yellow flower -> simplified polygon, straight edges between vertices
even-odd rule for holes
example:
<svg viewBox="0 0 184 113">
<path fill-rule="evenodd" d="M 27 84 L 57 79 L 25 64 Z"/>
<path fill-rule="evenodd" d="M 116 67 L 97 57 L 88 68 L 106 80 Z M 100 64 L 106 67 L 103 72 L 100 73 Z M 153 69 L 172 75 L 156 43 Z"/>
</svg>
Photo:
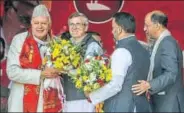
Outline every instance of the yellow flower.
<svg viewBox="0 0 184 113">
<path fill-rule="evenodd" d="M 76 56 L 72 63 L 72 65 L 76 68 L 78 65 L 80 61 L 80 57 L 77 56 L 77 58 Z"/>
<path fill-rule="evenodd" d="M 102 65 L 102 68 L 104 71 L 108 69 L 107 68 L 105 65 Z"/>
<path fill-rule="evenodd" d="M 95 106 L 95 112 L 97 113 L 101 113 L 105 111 L 103 111 L 104 103 L 104 102 L 100 103 Z"/>
<path fill-rule="evenodd" d="M 107 69 L 106 81 L 109 82 L 112 78 L 112 72 L 110 68 L 108 71 Z"/>
<path fill-rule="evenodd" d="M 100 88 L 100 87 L 99 83 L 95 83 L 94 85 L 93 83 L 93 88 L 94 90 Z"/>
<path fill-rule="evenodd" d="M 70 57 L 66 56 L 63 58 L 63 62 L 66 64 L 70 63 L 69 62 L 69 58 Z"/>
<path fill-rule="evenodd" d="M 78 62 L 76 60 L 72 62 L 72 64 L 76 69 L 78 65 Z"/>
<path fill-rule="evenodd" d="M 76 88 L 81 88 L 82 86 L 82 81 L 78 80 L 76 82 L 76 86 L 75 84 Z"/>
<path fill-rule="evenodd" d="M 71 55 L 75 55 L 76 53 L 77 52 L 72 49 L 70 49 L 71 51 Z"/>
<path fill-rule="evenodd" d="M 81 73 L 81 69 L 79 67 L 77 70 L 77 74 L 80 75 Z"/>
<path fill-rule="evenodd" d="M 55 58 L 59 56 L 60 52 L 61 51 L 57 48 L 55 48 L 52 54 L 52 57 Z"/>
<path fill-rule="evenodd" d="M 54 43 L 53 46 L 53 48 L 56 48 L 60 50 L 62 47 L 62 45 L 58 43 Z"/>
<path fill-rule="evenodd" d="M 57 58 L 56 61 L 52 62 L 54 63 L 54 67 L 57 68 L 62 69 L 63 67 L 62 58 Z"/>
<path fill-rule="evenodd" d="M 61 44 L 64 45 L 70 44 L 69 43 L 69 41 L 65 40 L 61 40 Z"/>
<path fill-rule="evenodd" d="M 103 73 L 101 73 L 99 78 L 102 80 L 106 79 L 105 78 L 105 74 Z"/>
<path fill-rule="evenodd" d="M 106 81 L 108 82 L 112 79 L 112 75 L 110 74 L 109 73 L 106 77 Z"/>
<path fill-rule="evenodd" d="M 91 92 L 92 89 L 91 88 L 89 85 L 85 85 L 84 87 L 84 91 L 89 92 Z"/>
<path fill-rule="evenodd" d="M 85 75 L 83 76 L 82 77 L 83 81 L 85 81 L 89 79 L 89 77 Z"/>
<path fill-rule="evenodd" d="M 46 58 L 45 56 L 42 61 L 42 65 L 45 65 L 48 60 L 47 56 Z"/>
<path fill-rule="evenodd" d="M 69 55 L 71 56 L 69 56 L 71 60 L 72 60 L 76 57 L 72 54 Z"/>
</svg>

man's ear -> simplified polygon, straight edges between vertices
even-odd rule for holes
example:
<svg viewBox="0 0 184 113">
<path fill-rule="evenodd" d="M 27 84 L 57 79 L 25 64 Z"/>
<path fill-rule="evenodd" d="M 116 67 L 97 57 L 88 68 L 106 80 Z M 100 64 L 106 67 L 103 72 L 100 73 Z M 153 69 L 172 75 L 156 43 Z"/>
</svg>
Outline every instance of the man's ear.
<svg viewBox="0 0 184 113">
<path fill-rule="evenodd" d="M 122 31 L 122 28 L 121 27 L 118 27 L 117 31 L 118 29 L 118 33 L 119 35 Z"/>
<path fill-rule="evenodd" d="M 161 25 L 158 23 L 156 23 L 155 26 L 157 29 L 160 29 Z"/>
</svg>

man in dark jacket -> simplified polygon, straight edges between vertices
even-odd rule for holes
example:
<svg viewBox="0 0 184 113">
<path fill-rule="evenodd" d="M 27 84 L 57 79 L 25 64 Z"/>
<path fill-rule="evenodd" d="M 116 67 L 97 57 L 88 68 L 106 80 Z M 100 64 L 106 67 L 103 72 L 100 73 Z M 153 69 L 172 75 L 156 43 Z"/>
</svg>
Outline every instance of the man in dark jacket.
<svg viewBox="0 0 184 113">
<path fill-rule="evenodd" d="M 112 55 L 111 59 L 112 79 L 109 83 L 105 85 L 101 88 L 95 91 L 90 93 L 91 94 L 86 93 L 86 95 L 91 101 L 94 105 L 104 101 L 104 111 L 107 112 L 131 112 L 135 111 L 140 112 L 149 112 L 149 104 L 144 93 L 140 96 L 135 96 L 131 90 L 131 86 L 141 79 L 146 80 L 149 68 L 149 54 L 147 50 L 138 42 L 135 36 L 135 18 L 130 14 L 125 12 L 121 12 L 116 14 L 115 14 L 112 20 L 112 32 L 114 36 L 114 38 L 116 42 L 116 48 Z"/>
</svg>

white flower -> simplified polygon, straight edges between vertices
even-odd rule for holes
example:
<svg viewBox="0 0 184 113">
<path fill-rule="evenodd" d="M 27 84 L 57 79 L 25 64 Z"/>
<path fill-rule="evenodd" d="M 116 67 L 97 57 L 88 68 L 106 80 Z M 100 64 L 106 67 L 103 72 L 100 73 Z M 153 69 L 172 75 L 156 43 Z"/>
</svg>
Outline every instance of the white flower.
<svg viewBox="0 0 184 113">
<path fill-rule="evenodd" d="M 68 50 L 68 46 L 65 45 L 63 48 L 64 50 Z"/>
<path fill-rule="evenodd" d="M 104 60 L 100 60 L 99 62 L 101 65 L 106 63 L 105 62 Z"/>
<path fill-rule="evenodd" d="M 46 51 L 46 56 L 51 56 L 51 48 L 49 47 Z"/>
<path fill-rule="evenodd" d="M 50 61 L 47 61 L 46 66 L 48 67 L 52 67 L 53 65 L 52 61 L 48 60 Z"/>
<path fill-rule="evenodd" d="M 96 80 L 96 75 L 93 71 L 92 74 L 91 72 L 89 76 L 90 78 L 90 82 L 92 82 Z"/>
<path fill-rule="evenodd" d="M 84 82 L 87 83 L 91 83 L 90 79 L 88 79 Z"/>
<path fill-rule="evenodd" d="M 89 60 L 94 57 L 90 55 L 88 55 L 87 54 L 86 59 L 90 59 Z"/>
<path fill-rule="evenodd" d="M 66 65 L 68 66 L 64 66 L 63 69 L 67 71 L 74 69 L 73 68 L 73 66 L 71 65 Z"/>
<path fill-rule="evenodd" d="M 70 56 L 69 56 L 72 61 L 74 58 L 74 56 L 70 54 Z"/>
<path fill-rule="evenodd" d="M 84 64 L 87 69 L 87 70 L 92 71 L 92 67 L 89 61 L 88 63 L 86 63 Z"/>
<path fill-rule="evenodd" d="M 69 55 L 69 50 L 67 45 L 66 44 L 63 48 L 64 53 L 67 55 Z"/>
</svg>

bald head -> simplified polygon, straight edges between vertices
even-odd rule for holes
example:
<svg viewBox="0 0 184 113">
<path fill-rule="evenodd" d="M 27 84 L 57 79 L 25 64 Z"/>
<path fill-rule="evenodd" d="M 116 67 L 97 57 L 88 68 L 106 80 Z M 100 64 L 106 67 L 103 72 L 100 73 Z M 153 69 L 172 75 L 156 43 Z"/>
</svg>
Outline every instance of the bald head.
<svg viewBox="0 0 184 113">
<path fill-rule="evenodd" d="M 158 10 L 155 10 L 151 12 L 146 15 L 146 18 L 151 20 L 153 23 L 157 23 L 163 26 L 163 27 L 167 27 L 168 19 L 168 18 L 163 12 Z"/>
<path fill-rule="evenodd" d="M 155 10 L 149 13 L 153 14 L 156 13 L 161 15 L 165 15 L 162 11 L 158 10 Z"/>
<path fill-rule="evenodd" d="M 161 11 L 157 10 L 156 10 L 154 11 L 153 11 L 147 14 L 145 18 L 145 21 L 144 30 L 146 34 L 146 36 L 147 36 L 151 38 L 157 39 L 164 30 L 168 28 L 165 27 L 167 27 L 168 19 L 166 15 Z"/>
</svg>

